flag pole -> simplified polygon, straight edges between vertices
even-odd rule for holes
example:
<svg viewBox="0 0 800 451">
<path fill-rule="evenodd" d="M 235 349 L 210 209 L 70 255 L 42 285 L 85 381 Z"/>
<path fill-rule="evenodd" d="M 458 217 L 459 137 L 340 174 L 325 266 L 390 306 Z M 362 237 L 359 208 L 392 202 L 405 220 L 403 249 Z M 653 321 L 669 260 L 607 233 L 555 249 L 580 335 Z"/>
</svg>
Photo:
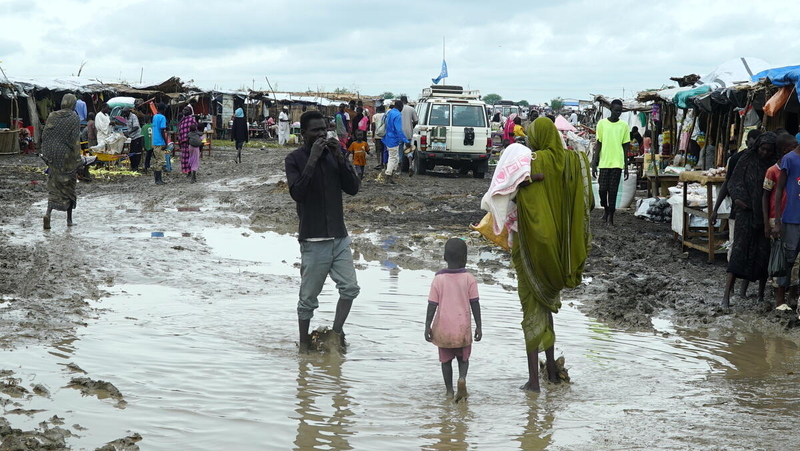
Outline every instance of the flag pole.
<svg viewBox="0 0 800 451">
<path fill-rule="evenodd" d="M 446 59 L 445 58 L 445 36 L 443 36 L 443 64 Z M 443 77 L 442 81 L 444 82 L 441 84 L 445 84 L 446 77 Z"/>
</svg>

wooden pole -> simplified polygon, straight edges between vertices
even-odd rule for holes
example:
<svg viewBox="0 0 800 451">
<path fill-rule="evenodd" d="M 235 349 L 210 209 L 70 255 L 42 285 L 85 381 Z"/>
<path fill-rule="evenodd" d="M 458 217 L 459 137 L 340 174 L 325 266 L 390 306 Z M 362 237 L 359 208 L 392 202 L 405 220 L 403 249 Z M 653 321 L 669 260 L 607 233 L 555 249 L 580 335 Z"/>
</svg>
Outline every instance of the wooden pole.
<svg viewBox="0 0 800 451">
<path fill-rule="evenodd" d="M 275 119 L 277 122 L 278 116 L 278 112 L 277 105 L 278 101 L 274 91 L 269 80 L 267 76 L 265 76 L 265 79 L 268 84 L 268 86 L 273 95 L 276 105 L 276 114 Z"/>
</svg>

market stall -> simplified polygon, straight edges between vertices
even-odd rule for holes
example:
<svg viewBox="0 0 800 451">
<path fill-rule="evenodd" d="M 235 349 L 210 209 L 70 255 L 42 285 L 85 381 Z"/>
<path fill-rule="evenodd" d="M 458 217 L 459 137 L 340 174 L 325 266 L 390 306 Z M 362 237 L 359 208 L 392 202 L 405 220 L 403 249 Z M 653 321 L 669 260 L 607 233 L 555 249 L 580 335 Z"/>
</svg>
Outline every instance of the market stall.
<svg viewBox="0 0 800 451">
<path fill-rule="evenodd" d="M 729 214 L 720 212 L 717 216 L 718 220 L 715 224 L 710 221 L 710 211 L 713 207 L 718 188 L 724 183 L 726 177 L 706 175 L 701 171 L 686 171 L 677 176 L 682 185 L 682 231 L 680 238 L 683 248 L 692 248 L 700 251 L 708 255 L 708 261 L 712 262 L 717 254 L 724 254 L 728 251 L 723 245 L 727 240 L 722 236 L 727 234 Z M 703 187 L 706 195 L 705 203 L 706 207 L 702 208 L 695 203 L 690 202 L 689 197 L 691 192 L 690 187 L 691 183 L 696 183 Z M 703 227 L 696 227 L 691 225 L 691 216 L 704 219 L 707 224 Z M 672 215 L 676 214 L 674 207 Z"/>
</svg>

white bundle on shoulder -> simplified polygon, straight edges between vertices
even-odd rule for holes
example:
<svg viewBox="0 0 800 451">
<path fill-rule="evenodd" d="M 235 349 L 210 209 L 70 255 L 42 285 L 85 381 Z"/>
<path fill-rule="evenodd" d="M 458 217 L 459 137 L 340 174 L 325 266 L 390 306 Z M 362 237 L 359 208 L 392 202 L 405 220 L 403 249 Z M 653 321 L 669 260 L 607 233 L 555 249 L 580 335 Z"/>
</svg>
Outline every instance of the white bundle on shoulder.
<svg viewBox="0 0 800 451">
<path fill-rule="evenodd" d="M 503 151 L 494 172 L 491 184 L 481 201 L 481 208 L 492 214 L 494 220 L 492 226 L 495 234 L 500 234 L 504 228 L 515 231 L 517 230 L 516 219 L 516 205 L 512 200 L 516 196 L 519 184 L 530 176 L 532 154 L 531 149 L 521 144 L 515 143 L 509 146 Z"/>
</svg>

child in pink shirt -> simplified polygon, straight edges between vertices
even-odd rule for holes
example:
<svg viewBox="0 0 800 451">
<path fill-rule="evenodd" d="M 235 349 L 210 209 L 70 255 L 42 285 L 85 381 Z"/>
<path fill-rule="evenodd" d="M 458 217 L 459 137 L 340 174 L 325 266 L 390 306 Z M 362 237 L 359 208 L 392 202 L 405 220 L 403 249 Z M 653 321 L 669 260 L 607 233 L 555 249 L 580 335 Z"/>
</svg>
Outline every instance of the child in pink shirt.
<svg viewBox="0 0 800 451">
<path fill-rule="evenodd" d="M 454 395 L 452 361 L 455 357 L 458 362 L 459 376 L 455 402 L 467 398 L 466 383 L 465 379 L 468 371 L 472 340 L 471 319 L 470 311 L 474 317 L 476 326 L 474 336 L 475 341 L 480 341 L 482 337 L 480 309 L 476 278 L 466 271 L 467 247 L 463 239 L 451 238 L 445 245 L 444 258 L 449 268 L 437 272 L 430 289 L 425 331 L 425 340 L 439 346 L 439 356 L 448 397 Z"/>
</svg>

